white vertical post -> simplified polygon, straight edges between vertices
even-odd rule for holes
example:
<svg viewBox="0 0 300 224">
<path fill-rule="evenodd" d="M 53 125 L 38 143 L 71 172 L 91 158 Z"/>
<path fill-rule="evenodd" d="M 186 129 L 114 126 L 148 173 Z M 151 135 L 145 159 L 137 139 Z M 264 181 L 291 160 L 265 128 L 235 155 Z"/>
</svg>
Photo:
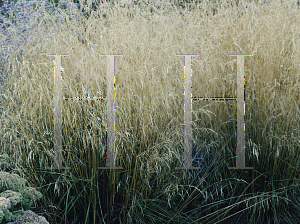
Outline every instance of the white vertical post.
<svg viewBox="0 0 300 224">
<path fill-rule="evenodd" d="M 192 73 L 191 60 L 192 56 L 200 56 L 198 55 L 181 55 L 179 56 L 184 56 L 184 64 L 185 62 L 184 71 L 184 78 L 185 82 L 184 87 L 184 121 L 185 125 L 184 148 L 184 167 L 177 167 L 174 169 L 202 169 L 199 167 L 192 167 Z"/>
<path fill-rule="evenodd" d="M 114 56 L 123 56 L 121 55 L 100 55 L 103 56 L 108 56 L 107 59 L 107 93 L 106 97 L 107 105 L 107 154 L 106 167 L 100 167 L 97 169 L 124 169 L 121 167 L 115 167 L 115 121 L 114 110 L 115 104 L 114 106 L 115 100 L 115 84 L 114 67 L 115 63 L 114 60 Z"/>
<path fill-rule="evenodd" d="M 45 169 L 70 169 L 70 167 L 62 167 L 62 87 L 61 66 L 61 56 L 66 57 L 70 55 L 62 55 L 52 54 L 48 55 L 47 53 L 47 56 L 55 56 L 54 73 L 54 152 L 55 150 L 54 163 L 55 164 L 50 167 L 46 167 Z"/>
<path fill-rule="evenodd" d="M 254 167 L 245 167 L 245 125 L 244 121 L 245 109 L 245 100 L 244 102 L 245 94 L 245 90 L 244 92 L 245 84 L 244 63 L 245 56 L 253 56 L 251 55 L 228 55 L 231 56 L 237 56 L 237 137 L 236 158 L 236 167 L 227 167 L 230 169 L 254 169 Z"/>
</svg>

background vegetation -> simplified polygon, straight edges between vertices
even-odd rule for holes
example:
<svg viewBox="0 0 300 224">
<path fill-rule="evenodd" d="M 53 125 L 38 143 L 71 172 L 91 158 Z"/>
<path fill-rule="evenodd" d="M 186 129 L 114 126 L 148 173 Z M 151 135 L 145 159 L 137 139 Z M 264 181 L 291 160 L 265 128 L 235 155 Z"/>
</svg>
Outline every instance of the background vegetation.
<svg viewBox="0 0 300 224">
<path fill-rule="evenodd" d="M 2 7 L 1 58 L 3 79 L 2 86 L 0 144 L 2 153 L 7 153 L 14 163 L 13 171 L 26 180 L 43 195 L 37 206 L 29 208 L 36 213 L 45 217 L 51 223 L 299 223 L 299 152 L 299 64 L 299 8 L 295 1 L 270 1 L 263 3 L 247 3 L 241 0 L 237 6 L 228 1 L 211 2 L 203 1 L 197 4 L 186 4 L 184 8 L 175 2 L 160 3 L 139 1 L 133 4 L 117 2 L 91 11 L 91 5 L 88 1 L 82 12 L 80 5 L 60 1 L 56 8 L 51 4 L 45 2 L 37 7 L 28 2 Z M 53 115 L 53 58 L 44 55 L 55 53 L 71 55 L 62 59 L 62 79 L 63 97 L 85 97 L 84 88 L 94 97 L 106 96 L 106 58 L 97 54 L 124 54 L 115 60 L 116 94 L 115 108 L 116 164 L 124 170 L 97 170 L 105 165 L 105 103 L 98 101 L 92 103 L 63 101 L 63 164 L 71 170 L 45 170 L 53 164 L 54 153 L 53 134 L 54 130 Z M 228 170 L 235 165 L 236 132 L 236 102 L 193 101 L 193 164 L 202 170 L 174 170 L 183 165 L 184 135 L 184 100 L 183 57 L 178 57 L 174 54 L 202 54 L 193 58 L 193 97 L 234 97 L 236 88 L 236 58 L 226 56 L 233 53 L 240 54 L 253 54 L 253 57 L 245 57 L 245 100 L 246 166 L 254 166 L 255 170 Z"/>
</svg>

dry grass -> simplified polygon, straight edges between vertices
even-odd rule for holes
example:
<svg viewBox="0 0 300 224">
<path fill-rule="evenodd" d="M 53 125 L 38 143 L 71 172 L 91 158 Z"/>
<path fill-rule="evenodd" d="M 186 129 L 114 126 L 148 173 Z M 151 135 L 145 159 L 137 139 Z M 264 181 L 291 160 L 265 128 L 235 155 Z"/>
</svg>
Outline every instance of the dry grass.
<svg viewBox="0 0 300 224">
<path fill-rule="evenodd" d="M 136 6 L 105 9 L 107 22 L 100 11 L 93 13 L 89 19 L 66 21 L 58 26 L 53 22 L 53 28 L 58 35 L 51 35 L 45 29 L 45 24 L 55 20 L 55 16 L 47 15 L 39 28 L 40 36 L 35 37 L 33 46 L 25 45 L 21 47 L 27 54 L 21 61 L 13 63 L 9 74 L 20 73 L 20 77 L 10 76 L 5 88 L 6 92 L 1 104 L 6 112 L 1 115 L 0 143 L 2 150 L 9 153 L 15 160 L 22 175 L 44 195 L 43 208 L 50 223 L 105 223 L 299 223 L 298 167 L 300 156 L 296 153 L 299 148 L 299 107 L 300 103 L 299 68 L 299 10 L 292 3 L 273 5 L 271 10 L 271 3 L 261 5 L 255 10 L 245 9 L 241 0 L 238 9 L 224 6 L 199 4 L 189 11 L 179 11 L 178 7 L 165 7 L 159 10 L 153 6 L 141 9 Z M 105 166 L 105 103 L 99 100 L 92 104 L 80 101 L 63 101 L 63 161 L 72 169 L 53 172 L 43 169 L 53 163 L 54 150 L 53 139 L 53 57 L 43 56 L 55 53 L 72 55 L 62 59 L 63 97 L 84 97 L 83 86 L 95 97 L 106 96 L 106 58 L 97 54 L 124 54 L 115 60 L 116 94 L 115 106 L 117 165 L 123 167 L 122 171 L 93 171 Z M 184 139 L 182 133 L 184 121 L 183 101 L 184 85 L 183 72 L 184 60 L 174 54 L 202 54 L 193 58 L 193 97 L 234 97 L 236 87 L 236 58 L 226 56 L 231 53 L 253 54 L 253 57 L 245 57 L 245 86 L 246 166 L 255 166 L 255 171 L 227 169 L 235 165 L 236 125 L 235 102 L 193 101 L 193 133 L 195 141 L 193 153 L 205 169 L 198 171 L 175 170 L 182 162 Z M 84 41 L 78 41 L 80 36 L 84 36 Z"/>
</svg>

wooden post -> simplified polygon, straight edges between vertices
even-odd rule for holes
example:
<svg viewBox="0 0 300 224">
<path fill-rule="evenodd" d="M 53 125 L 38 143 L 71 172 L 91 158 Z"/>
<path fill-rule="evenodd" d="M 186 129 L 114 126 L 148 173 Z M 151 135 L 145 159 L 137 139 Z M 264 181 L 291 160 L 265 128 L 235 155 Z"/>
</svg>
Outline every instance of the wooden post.
<svg viewBox="0 0 300 224">
<path fill-rule="evenodd" d="M 236 156 L 237 154 L 236 161 L 236 167 L 227 167 L 230 169 L 254 169 L 254 167 L 245 167 L 245 125 L 244 121 L 245 109 L 245 104 L 244 97 L 245 95 L 244 90 L 245 86 L 244 65 L 244 57 L 247 56 L 253 56 L 251 55 L 228 55 L 231 56 L 237 56 L 237 141 Z"/>
<path fill-rule="evenodd" d="M 114 56 L 121 56 L 119 55 L 100 55 L 103 56 L 108 56 L 107 59 L 107 93 L 106 97 L 107 107 L 107 154 L 106 167 L 100 167 L 97 169 L 124 169 L 121 167 L 115 167 L 115 157 L 114 146 L 115 141 L 114 136 L 115 132 L 114 128 L 115 126 L 114 111 L 115 93 L 114 88 L 115 84 L 114 67 Z"/>
<path fill-rule="evenodd" d="M 185 118 L 184 116 L 185 128 L 185 134 L 184 138 L 185 142 L 184 157 L 184 167 L 177 167 L 174 169 L 200 169 L 200 167 L 192 167 L 192 115 L 192 100 L 237 100 L 237 144 L 236 153 L 237 157 L 236 162 L 236 167 L 227 167 L 230 169 L 254 169 L 254 167 L 245 167 L 245 127 L 244 118 L 245 112 L 244 89 L 245 80 L 244 73 L 244 57 L 253 55 L 227 55 L 230 56 L 237 56 L 237 98 L 206 98 L 202 97 L 198 98 L 192 98 L 192 79 L 193 78 L 189 79 L 190 75 L 192 78 L 192 68 L 190 74 L 188 71 L 187 75 L 189 76 L 185 77 L 186 72 L 191 66 L 191 55 L 185 55 L 185 64 L 184 71 L 185 85 L 184 96 L 185 94 L 184 105 L 184 110 Z M 189 93 L 191 90 L 191 96 Z"/>
<path fill-rule="evenodd" d="M 200 56 L 198 55 L 176 55 L 179 56 L 183 56 L 185 57 L 184 64 L 185 62 L 184 71 L 184 78 L 185 82 L 184 87 L 184 121 L 185 125 L 184 146 L 184 167 L 177 167 L 174 169 L 202 169 L 199 167 L 192 167 L 192 88 L 192 78 L 191 57 L 194 56 Z"/>
<path fill-rule="evenodd" d="M 51 54 L 46 56 L 55 56 L 54 71 L 54 152 L 55 150 L 54 163 L 51 167 L 47 167 L 44 169 L 70 169 L 70 167 L 62 167 L 62 87 L 61 66 L 61 57 L 65 57 L 70 55 L 58 55 Z"/>
</svg>

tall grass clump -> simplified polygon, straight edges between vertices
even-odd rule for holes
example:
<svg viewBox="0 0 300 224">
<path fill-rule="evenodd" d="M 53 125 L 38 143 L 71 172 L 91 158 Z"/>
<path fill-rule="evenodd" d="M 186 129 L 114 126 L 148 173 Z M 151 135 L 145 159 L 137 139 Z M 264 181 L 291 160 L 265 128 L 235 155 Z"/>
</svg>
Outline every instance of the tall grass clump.
<svg viewBox="0 0 300 224">
<path fill-rule="evenodd" d="M 236 4 L 226 1 L 214 1 L 184 2 L 167 1 L 159 5 L 155 2 L 139 0 L 131 4 L 118 1 L 110 2 L 106 6 L 91 10 L 91 2 L 76 5 L 66 1 L 64 10 L 61 3 L 54 5 L 41 0 L 36 8 L 27 4 L 22 15 L 31 18 L 25 22 L 17 18 L 21 13 L 10 11 L 3 20 L 11 25 L 1 31 L 3 73 L 0 134 L 1 152 L 6 153 L 13 160 L 19 175 L 42 194 L 36 213 L 43 216 L 52 223 L 300 223 L 300 196 L 298 178 L 300 131 L 299 43 L 299 8 L 295 1 L 270 1 L 249 3 L 241 0 Z M 235 58 L 227 54 L 253 54 L 245 57 L 245 150 L 246 166 L 254 166 L 255 170 L 228 170 L 236 165 L 236 101 L 193 101 L 193 165 L 201 170 L 174 170 L 183 165 L 184 137 L 184 58 L 175 54 L 201 54 L 201 57 L 193 57 L 193 97 L 235 97 L 237 67 Z M 62 59 L 62 87 L 63 97 L 84 97 L 87 90 L 92 97 L 106 97 L 106 58 L 98 54 L 124 54 L 115 58 L 115 136 L 116 166 L 124 170 L 97 170 L 106 166 L 106 101 L 63 101 L 62 115 L 63 166 L 71 169 L 53 170 L 44 169 L 54 164 L 54 124 L 53 97 L 54 89 L 53 58 L 45 54 L 70 54 Z M 5 47 L 12 50 L 5 56 Z"/>
</svg>

